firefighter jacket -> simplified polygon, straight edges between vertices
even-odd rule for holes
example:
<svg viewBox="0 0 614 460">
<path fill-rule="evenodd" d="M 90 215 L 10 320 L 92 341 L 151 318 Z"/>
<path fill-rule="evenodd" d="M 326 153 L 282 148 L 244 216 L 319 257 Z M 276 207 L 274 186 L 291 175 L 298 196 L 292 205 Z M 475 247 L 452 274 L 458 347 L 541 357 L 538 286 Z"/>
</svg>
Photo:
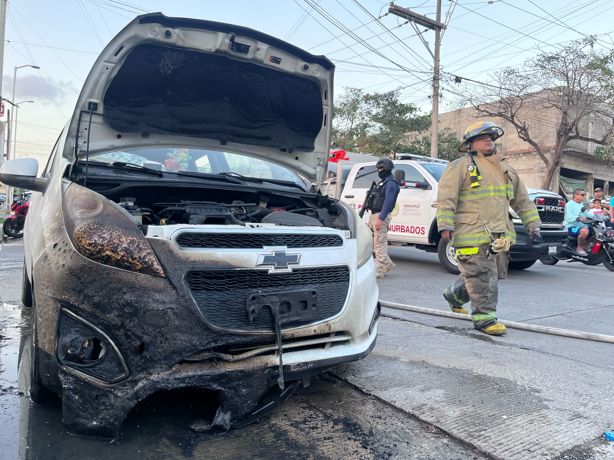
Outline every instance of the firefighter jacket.
<svg viewBox="0 0 614 460">
<path fill-rule="evenodd" d="M 535 205 L 530 199 L 527 191 L 515 170 L 503 159 L 498 158 L 496 154 L 487 157 L 473 153 L 474 165 L 469 154 L 450 163 L 447 167 L 439 183 L 437 202 L 437 223 L 439 231 L 446 230 L 454 231 L 452 245 L 457 248 L 474 247 L 492 242 L 492 233 L 510 239 L 514 244 L 516 236 L 509 214 L 509 206 L 516 211 L 527 230 L 541 226 L 538 212 Z M 471 176 L 473 172 L 479 186 L 472 186 Z M 478 170 L 480 178 L 475 174 Z"/>
</svg>

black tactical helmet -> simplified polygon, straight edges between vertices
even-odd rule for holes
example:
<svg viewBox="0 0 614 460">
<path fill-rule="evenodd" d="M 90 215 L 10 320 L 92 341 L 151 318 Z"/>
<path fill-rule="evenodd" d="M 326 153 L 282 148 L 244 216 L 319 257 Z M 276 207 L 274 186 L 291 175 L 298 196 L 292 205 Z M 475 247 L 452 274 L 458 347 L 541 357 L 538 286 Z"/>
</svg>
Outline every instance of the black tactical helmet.
<svg viewBox="0 0 614 460">
<path fill-rule="evenodd" d="M 388 158 L 384 158 L 379 160 L 376 164 L 376 168 L 383 168 L 384 170 L 391 171 L 394 169 L 394 165 L 392 161 Z"/>
</svg>

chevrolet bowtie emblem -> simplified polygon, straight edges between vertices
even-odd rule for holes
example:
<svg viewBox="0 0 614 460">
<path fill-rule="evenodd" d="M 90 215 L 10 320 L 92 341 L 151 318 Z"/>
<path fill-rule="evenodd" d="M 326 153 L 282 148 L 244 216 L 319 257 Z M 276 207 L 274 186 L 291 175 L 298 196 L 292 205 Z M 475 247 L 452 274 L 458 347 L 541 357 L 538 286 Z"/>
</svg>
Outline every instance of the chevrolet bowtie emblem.
<svg viewBox="0 0 614 460">
<path fill-rule="evenodd" d="M 300 254 L 288 254 L 283 250 L 274 250 L 272 253 L 259 255 L 257 266 L 269 266 L 269 272 L 282 271 L 292 271 L 292 267 L 289 266 L 299 264 L 300 258 Z"/>
</svg>

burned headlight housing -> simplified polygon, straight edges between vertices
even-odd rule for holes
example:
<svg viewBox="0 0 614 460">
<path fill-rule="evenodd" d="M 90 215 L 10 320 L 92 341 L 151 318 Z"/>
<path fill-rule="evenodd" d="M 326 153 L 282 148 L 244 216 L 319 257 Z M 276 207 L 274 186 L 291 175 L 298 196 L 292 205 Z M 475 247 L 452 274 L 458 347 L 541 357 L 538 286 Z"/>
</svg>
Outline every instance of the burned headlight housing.
<svg viewBox="0 0 614 460">
<path fill-rule="evenodd" d="M 58 331 L 56 349 L 58 362 L 63 365 L 107 383 L 114 383 L 126 378 L 129 374 L 128 368 L 124 359 L 119 350 L 107 334 L 63 306 L 60 311 L 58 323 Z"/>
<path fill-rule="evenodd" d="M 124 210 L 102 196 L 88 189 L 72 183 L 64 192 L 63 203 L 64 222 L 68 234 L 76 250 L 89 259 L 113 267 L 155 276 L 165 276 L 162 268 L 147 240 L 130 215 Z"/>
</svg>

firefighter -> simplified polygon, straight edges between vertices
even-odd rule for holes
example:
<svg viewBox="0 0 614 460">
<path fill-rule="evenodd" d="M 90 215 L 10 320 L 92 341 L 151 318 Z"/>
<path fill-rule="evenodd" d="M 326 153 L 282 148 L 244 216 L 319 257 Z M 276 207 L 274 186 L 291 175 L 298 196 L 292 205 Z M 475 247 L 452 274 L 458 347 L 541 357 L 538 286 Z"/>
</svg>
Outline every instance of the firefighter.
<svg viewBox="0 0 614 460">
<path fill-rule="evenodd" d="M 516 236 L 509 214 L 509 206 L 518 213 L 532 241 L 538 239 L 541 225 L 538 213 L 516 171 L 503 159 L 497 155 L 494 141 L 504 134 L 503 130 L 493 122 L 479 121 L 470 125 L 466 130 L 459 151 L 468 153 L 449 164 L 440 180 L 437 201 L 437 225 L 443 239 L 451 239 L 459 265 L 461 276 L 443 293 L 453 312 L 468 314 L 463 305 L 471 300 L 472 318 L 475 329 L 490 335 L 503 335 L 506 331 L 505 325 L 497 321 L 498 279 L 506 278 L 509 248 L 515 241 Z"/>
<path fill-rule="evenodd" d="M 373 243 L 375 256 L 377 277 L 382 279 L 385 273 L 393 269 L 395 265 L 390 258 L 387 252 L 387 248 L 388 244 L 387 239 L 388 227 L 391 220 L 391 213 L 395 207 L 400 188 L 399 185 L 392 175 L 394 164 L 390 159 L 385 158 L 379 160 L 376 164 L 378 175 L 381 180 L 371 191 L 366 201 L 366 209 L 372 212 L 369 221 L 369 225 L 373 232 Z"/>
</svg>

